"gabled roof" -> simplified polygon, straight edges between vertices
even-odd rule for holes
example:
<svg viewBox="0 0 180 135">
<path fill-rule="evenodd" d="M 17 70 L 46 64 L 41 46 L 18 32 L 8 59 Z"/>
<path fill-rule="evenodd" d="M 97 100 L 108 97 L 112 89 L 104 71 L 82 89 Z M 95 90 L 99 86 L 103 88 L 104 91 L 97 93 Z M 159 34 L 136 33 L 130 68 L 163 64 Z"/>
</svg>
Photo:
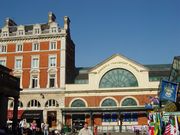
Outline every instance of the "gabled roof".
<svg viewBox="0 0 180 135">
<path fill-rule="evenodd" d="M 115 54 L 110 57 L 106 59 L 92 68 L 90 71 L 90 72 L 96 69 L 109 61 L 115 58 L 116 57 L 120 57 L 125 60 L 135 64 L 136 65 L 137 65 L 146 70 L 150 70 L 148 68 L 139 63 L 124 56 L 120 54 Z"/>
</svg>

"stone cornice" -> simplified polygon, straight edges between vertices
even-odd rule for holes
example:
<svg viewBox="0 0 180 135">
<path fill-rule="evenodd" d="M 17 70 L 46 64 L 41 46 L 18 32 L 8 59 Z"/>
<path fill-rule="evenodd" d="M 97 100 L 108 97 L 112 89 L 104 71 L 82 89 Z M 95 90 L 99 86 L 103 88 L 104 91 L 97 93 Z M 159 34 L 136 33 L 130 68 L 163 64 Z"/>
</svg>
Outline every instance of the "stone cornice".
<svg viewBox="0 0 180 135">
<path fill-rule="evenodd" d="M 17 36 L 8 37 L 4 38 L 0 38 L 0 42 L 14 42 L 22 40 L 22 41 L 33 40 L 37 40 L 35 39 L 40 40 L 42 40 L 40 39 L 46 40 L 58 38 L 65 37 L 69 34 L 66 33 L 53 33 L 55 34 L 50 34 L 36 35 Z"/>
</svg>

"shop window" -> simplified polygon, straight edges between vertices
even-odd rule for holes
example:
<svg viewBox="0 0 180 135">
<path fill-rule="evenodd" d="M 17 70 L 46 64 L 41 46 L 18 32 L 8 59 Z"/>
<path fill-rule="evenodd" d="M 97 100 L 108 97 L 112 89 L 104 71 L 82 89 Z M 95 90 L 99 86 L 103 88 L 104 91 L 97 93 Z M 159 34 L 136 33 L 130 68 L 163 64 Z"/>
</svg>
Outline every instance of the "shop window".
<svg viewBox="0 0 180 135">
<path fill-rule="evenodd" d="M 101 121 L 106 122 L 117 122 L 118 120 L 118 114 L 112 113 L 113 114 L 108 113 L 104 113 L 106 114 L 103 114 L 103 119 L 102 117 L 103 120 Z"/>
<path fill-rule="evenodd" d="M 137 122 L 138 120 L 138 113 L 134 113 L 126 112 L 128 113 L 124 113 L 123 116 L 123 122 Z"/>
</svg>

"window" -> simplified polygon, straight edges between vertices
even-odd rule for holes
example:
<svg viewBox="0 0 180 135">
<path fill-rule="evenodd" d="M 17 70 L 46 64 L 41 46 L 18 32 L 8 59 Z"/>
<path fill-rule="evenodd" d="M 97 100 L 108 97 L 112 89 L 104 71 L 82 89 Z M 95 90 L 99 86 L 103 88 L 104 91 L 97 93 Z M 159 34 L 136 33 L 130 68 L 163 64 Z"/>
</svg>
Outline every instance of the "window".
<svg viewBox="0 0 180 135">
<path fill-rule="evenodd" d="M 34 51 L 38 51 L 39 49 L 39 43 L 33 43 L 32 51 L 33 50 Z"/>
<path fill-rule="evenodd" d="M 27 106 L 30 107 L 41 107 L 40 102 L 34 99 L 34 100 L 29 101 Z"/>
<path fill-rule="evenodd" d="M 137 122 L 138 120 L 138 113 L 134 113 L 129 112 L 125 113 L 123 115 L 123 122 Z"/>
<path fill-rule="evenodd" d="M 118 118 L 118 115 L 115 113 L 110 114 L 112 113 L 104 113 L 103 116 L 102 121 L 105 122 L 117 122 Z"/>
<path fill-rule="evenodd" d="M 49 46 L 50 50 L 55 50 L 57 48 L 56 43 L 57 42 L 54 41 L 50 42 L 50 48 Z"/>
<path fill-rule="evenodd" d="M 9 36 L 8 35 L 8 32 L 7 31 L 3 31 L 3 32 L 2 36 L 5 37 Z"/>
<path fill-rule="evenodd" d="M 22 69 L 22 58 L 16 58 L 15 61 L 15 69 Z"/>
<path fill-rule="evenodd" d="M 126 87 L 136 87 L 138 86 L 138 82 L 136 78 L 130 71 L 124 69 L 116 68 L 118 69 L 113 69 L 109 71 L 106 73 L 105 74 L 102 78 L 99 85 L 100 88 L 111 88 Z"/>
<path fill-rule="evenodd" d="M 47 101 L 45 105 L 45 107 L 58 107 L 59 105 L 57 101 L 53 99 L 51 99 Z"/>
<path fill-rule="evenodd" d="M 39 68 L 39 58 L 37 57 L 32 57 L 32 63 L 31 61 L 32 65 L 31 68 Z"/>
<path fill-rule="evenodd" d="M 6 59 L 0 59 L 0 65 L 6 66 Z"/>
<path fill-rule="evenodd" d="M 55 87 L 56 77 L 56 75 L 54 74 L 50 74 L 49 77 L 49 87 L 51 88 Z"/>
<path fill-rule="evenodd" d="M 57 27 L 51 27 L 51 33 L 56 33 L 57 31 Z"/>
<path fill-rule="evenodd" d="M 137 102 L 132 98 L 127 98 L 123 100 L 122 105 L 123 106 L 137 106 Z"/>
<path fill-rule="evenodd" d="M 79 99 L 78 99 L 74 101 L 73 101 L 71 105 L 71 107 L 86 107 L 86 106 L 83 100 Z"/>
<path fill-rule="evenodd" d="M 35 28 L 34 30 L 34 34 L 40 34 L 40 29 L 39 28 Z"/>
<path fill-rule="evenodd" d="M 22 52 L 23 50 L 23 45 L 21 44 L 17 44 L 16 47 L 16 51 L 18 52 Z"/>
<path fill-rule="evenodd" d="M 38 88 L 38 76 L 32 76 L 32 88 Z"/>
<path fill-rule="evenodd" d="M 23 103 L 20 101 L 18 101 L 18 107 L 21 108 L 23 107 Z M 10 104 L 10 108 L 13 108 L 14 106 L 14 102 L 13 100 Z"/>
<path fill-rule="evenodd" d="M 18 35 L 24 35 L 24 30 L 18 30 Z"/>
<path fill-rule="evenodd" d="M 106 99 L 103 101 L 101 106 L 117 106 L 116 102 L 112 99 L 108 98 L 109 99 Z"/>
<path fill-rule="evenodd" d="M 7 46 L 6 45 L 2 45 L 0 46 L 1 48 L 0 49 L 2 53 L 8 52 L 7 51 Z"/>
<path fill-rule="evenodd" d="M 56 56 L 50 56 L 49 59 L 49 67 L 56 67 Z"/>
</svg>

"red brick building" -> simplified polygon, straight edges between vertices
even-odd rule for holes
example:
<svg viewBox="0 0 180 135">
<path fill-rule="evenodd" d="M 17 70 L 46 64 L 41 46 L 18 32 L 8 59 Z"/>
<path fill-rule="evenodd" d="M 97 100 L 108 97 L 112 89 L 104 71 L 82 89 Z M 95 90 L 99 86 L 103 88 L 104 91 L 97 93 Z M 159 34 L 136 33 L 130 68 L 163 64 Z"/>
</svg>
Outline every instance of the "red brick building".
<svg viewBox="0 0 180 135">
<path fill-rule="evenodd" d="M 27 114 L 32 112 L 31 116 L 33 116 L 33 113 L 38 113 L 39 117 L 36 118 L 39 124 L 43 121 L 48 121 L 49 124 L 56 127 L 58 121 L 62 121 L 60 115 L 61 113 L 59 108 L 63 107 L 64 95 L 65 84 L 74 82 L 73 81 L 75 70 L 75 45 L 71 39 L 70 30 L 70 21 L 68 17 L 64 16 L 64 26 L 59 28 L 59 24 L 56 21 L 56 17 L 51 11 L 48 15 L 47 23 L 40 24 L 40 23 L 29 25 L 17 25 L 13 19 L 7 18 L 3 27 L 0 31 L 0 64 L 4 65 L 13 70 L 13 75 L 21 79 L 20 85 L 23 90 L 20 97 L 20 109 L 24 110 L 25 112 L 23 117 L 28 119 L 29 122 L 32 121 L 33 117 L 26 117 L 31 115 Z M 9 107 L 12 108 L 13 104 L 9 101 Z"/>
</svg>

